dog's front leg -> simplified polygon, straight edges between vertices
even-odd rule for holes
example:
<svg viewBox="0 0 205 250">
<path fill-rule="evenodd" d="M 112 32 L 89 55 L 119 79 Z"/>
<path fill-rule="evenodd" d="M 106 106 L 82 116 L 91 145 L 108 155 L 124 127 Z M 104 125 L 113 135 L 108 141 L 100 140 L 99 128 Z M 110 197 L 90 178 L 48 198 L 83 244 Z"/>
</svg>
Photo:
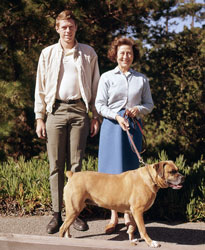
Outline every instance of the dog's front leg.
<svg viewBox="0 0 205 250">
<path fill-rule="evenodd" d="M 141 238 L 145 240 L 149 247 L 151 247 L 155 248 L 160 247 L 160 245 L 157 241 L 153 241 L 148 235 L 146 231 L 145 225 L 144 223 L 143 212 L 139 211 L 137 211 L 139 210 L 134 208 L 132 211 L 133 215 L 139 231 Z"/>
<path fill-rule="evenodd" d="M 134 234 L 136 227 L 130 223 L 127 225 L 128 229 L 127 232 L 129 236 L 129 240 L 131 244 L 132 245 L 136 245 L 138 241 L 137 239 L 134 239 Z"/>
<path fill-rule="evenodd" d="M 137 239 L 134 239 L 134 233 L 136 229 L 136 224 L 134 219 L 132 215 L 133 214 L 129 214 L 129 220 L 127 223 L 125 219 L 125 223 L 127 227 L 127 232 L 129 236 L 129 240 L 132 245 L 136 245 L 138 241 Z"/>
</svg>

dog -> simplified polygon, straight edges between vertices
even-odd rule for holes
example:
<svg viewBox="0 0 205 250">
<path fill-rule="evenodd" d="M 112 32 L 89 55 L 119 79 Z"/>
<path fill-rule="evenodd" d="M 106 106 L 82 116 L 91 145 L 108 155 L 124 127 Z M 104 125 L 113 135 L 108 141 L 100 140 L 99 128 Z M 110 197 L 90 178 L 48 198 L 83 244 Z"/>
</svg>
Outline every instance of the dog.
<svg viewBox="0 0 205 250">
<path fill-rule="evenodd" d="M 137 225 L 141 238 L 145 240 L 149 247 L 158 247 L 161 245 L 156 241 L 152 240 L 147 234 L 143 217 L 143 213 L 149 209 L 154 203 L 157 193 L 160 188 L 166 188 L 170 187 L 174 189 L 180 189 L 185 179 L 185 177 L 178 172 L 178 169 L 172 161 L 161 161 L 161 162 L 149 165 L 133 170 L 121 173 L 122 174 L 108 174 L 89 171 L 73 173 L 69 171 L 66 174 L 68 178 L 68 181 L 64 188 L 64 197 L 66 213 L 66 217 L 64 222 L 60 229 L 59 233 L 60 237 L 64 237 L 67 232 L 68 237 L 71 237 L 69 230 L 70 226 L 86 205 L 86 201 L 90 200 L 96 205 L 107 209 L 114 210 L 123 213 L 128 212 L 130 215 L 131 222 L 127 231 L 131 244 L 137 244 L 137 240 L 134 237 L 134 232 Z"/>
</svg>

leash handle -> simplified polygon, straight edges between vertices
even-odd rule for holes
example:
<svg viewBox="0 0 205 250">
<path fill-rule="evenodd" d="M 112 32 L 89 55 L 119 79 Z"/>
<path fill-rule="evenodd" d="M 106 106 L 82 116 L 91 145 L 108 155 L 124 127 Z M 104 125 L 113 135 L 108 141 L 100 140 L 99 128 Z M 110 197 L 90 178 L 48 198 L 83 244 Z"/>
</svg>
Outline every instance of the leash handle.
<svg viewBox="0 0 205 250">
<path fill-rule="evenodd" d="M 144 136 L 144 132 L 139 122 L 136 118 L 131 118 L 133 121 L 133 123 L 137 123 L 138 126 L 143 136 Z M 123 116 L 127 121 L 129 117 L 130 116 L 126 115 L 126 109 L 125 112 Z M 126 119 L 126 117 L 127 117 L 127 118 Z"/>
</svg>

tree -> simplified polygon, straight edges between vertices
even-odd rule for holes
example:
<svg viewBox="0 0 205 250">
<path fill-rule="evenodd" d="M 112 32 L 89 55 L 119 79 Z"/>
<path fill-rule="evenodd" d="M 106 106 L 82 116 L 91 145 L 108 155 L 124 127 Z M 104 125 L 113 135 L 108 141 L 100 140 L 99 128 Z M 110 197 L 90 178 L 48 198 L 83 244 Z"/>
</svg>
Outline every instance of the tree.
<svg viewBox="0 0 205 250">
<path fill-rule="evenodd" d="M 165 19 L 165 32 L 167 33 L 169 30 L 169 22 L 174 16 L 175 18 L 175 13 L 174 8 L 175 8 L 178 1 L 176 0 L 163 0 L 159 1 L 156 1 L 157 8 L 154 12 L 153 10 L 152 17 L 154 21 L 158 21 L 162 19 Z M 157 24 L 158 26 L 158 23 Z"/>
<path fill-rule="evenodd" d="M 191 30 L 186 29 L 182 32 L 178 34 L 170 34 L 168 40 L 161 45 L 157 45 L 149 51 L 147 62 L 149 66 L 146 70 L 146 74 L 149 76 L 156 108 L 150 116 L 149 124 L 153 125 L 149 127 L 150 131 L 150 140 L 154 136 L 155 140 L 152 140 L 151 144 L 153 148 L 161 147 L 165 147 L 170 154 L 176 155 L 180 153 L 185 154 L 188 159 L 193 160 L 199 159 L 204 152 L 204 134 L 205 130 L 204 121 L 205 110 L 204 105 L 204 92 L 202 67 L 204 67 L 204 43 L 203 39 L 204 33 L 204 29 L 196 28 Z"/>
<path fill-rule="evenodd" d="M 105 1 L 95 0 L 81 0 L 77 1 L 73 0 L 7 0 L 0 1 L 0 57 L 1 55 L 0 67 L 1 91 L 8 94 L 2 97 L 2 101 L 4 100 L 5 105 L 1 106 L 0 109 L 3 119 L 0 127 L 2 143 L 0 149 L 7 154 L 14 155 L 24 154 L 31 149 L 26 138 L 29 138 L 28 133 L 22 132 L 21 128 L 28 126 L 30 135 L 34 135 L 33 99 L 34 93 L 36 68 L 41 49 L 58 41 L 58 36 L 55 30 L 55 19 L 58 13 L 65 8 L 71 8 L 75 13 L 79 21 L 79 28 L 77 38 L 80 42 L 87 43 L 94 47 L 99 56 L 100 67 L 102 72 L 110 68 L 110 63 L 106 58 L 107 48 L 115 35 L 120 34 L 126 34 L 129 24 L 141 31 L 147 30 L 147 24 L 144 24 L 142 19 L 147 17 L 151 8 L 151 0 L 143 2 L 139 1 L 125 1 L 109 0 Z M 15 104 L 15 97 L 16 93 L 21 93 L 23 99 L 27 97 L 26 101 L 22 101 L 23 105 L 19 106 Z M 28 144 L 27 150 L 16 146 L 27 142 Z M 16 154 L 16 150 L 23 151 Z M 12 86 L 15 90 L 11 92 Z M 11 109 L 10 116 L 8 110 Z M 14 140 L 19 143 L 15 143 Z"/>
<path fill-rule="evenodd" d="M 162 131 L 158 131 L 158 119 L 161 119 L 161 123 L 166 121 L 171 129 L 173 125 L 173 118 L 172 108 L 168 109 L 172 103 L 171 95 L 173 91 L 170 86 L 174 86 L 183 74 L 183 82 L 191 79 L 187 70 L 187 65 L 190 65 L 188 53 L 196 57 L 190 63 L 194 62 L 198 73 L 198 68 L 202 65 L 201 60 L 196 60 L 198 54 L 201 56 L 202 52 L 199 45 L 202 43 L 200 33 L 197 37 L 195 30 L 189 34 L 188 30 L 179 37 L 169 32 L 170 21 L 174 15 L 178 16 L 183 12 L 177 11 L 179 4 L 176 0 L 147 0 L 145 1 L 137 0 L 18 0 L 2 0 L 0 3 L 0 77 L 1 82 L 0 87 L 2 95 L 2 104 L 0 107 L 1 118 L 3 122 L 0 125 L 1 144 L 0 149 L 11 155 L 16 154 L 16 150 L 23 151 L 18 153 L 25 153 L 31 149 L 31 144 L 36 145 L 36 138 L 34 136 L 34 120 L 33 107 L 36 69 L 40 53 L 43 48 L 58 41 L 58 35 L 55 30 L 55 19 L 59 12 L 68 7 L 73 10 L 79 22 L 77 35 L 77 39 L 81 42 L 89 44 L 94 47 L 98 55 L 101 73 L 110 69 L 116 66 L 107 59 L 107 52 L 111 42 L 116 36 L 121 35 L 131 36 L 138 43 L 142 59 L 135 63 L 135 67 L 139 70 L 145 72 L 150 78 L 151 82 L 154 87 L 154 96 L 157 100 L 166 94 L 166 101 L 160 102 L 157 106 L 158 112 L 154 111 L 149 122 L 155 125 L 154 129 L 161 134 Z M 152 25 L 152 21 L 160 20 L 161 16 L 166 18 L 166 30 L 162 27 Z M 191 87 L 184 89 L 190 91 L 190 96 L 185 99 L 189 102 L 193 91 L 196 99 L 200 97 L 196 95 L 195 84 L 197 80 L 192 81 Z M 22 95 L 22 106 L 15 102 L 15 96 Z M 16 142 L 21 142 L 24 148 L 11 146 L 11 140 L 14 146 L 14 138 Z M 180 137 L 180 148 L 188 141 Z M 166 80 L 166 85 L 162 88 L 156 84 Z M 200 123 L 201 111 L 197 108 L 195 114 L 198 116 Z M 188 40 L 194 37 L 193 46 Z M 201 82 L 201 75 L 197 73 L 198 81 Z M 38 151 L 36 146 L 33 149 L 33 155 Z M 202 11 L 194 8 L 197 15 Z M 190 46 L 190 51 L 186 51 L 186 46 Z M 174 124 L 174 131 L 177 130 L 177 124 Z M 177 61 L 178 56 L 184 64 Z M 174 72 L 169 69 L 175 65 Z M 166 116 L 160 112 L 165 109 Z M 165 93 L 163 88 L 170 90 Z M 27 139 L 33 137 L 30 143 Z M 9 145 L 9 151 L 4 148 Z M 9 109 L 12 110 L 9 116 Z"/>
<path fill-rule="evenodd" d="M 176 14 L 186 20 L 187 16 L 191 16 L 191 28 L 194 28 L 195 19 L 199 22 L 201 22 L 203 20 L 204 16 L 204 12 L 202 12 L 202 10 L 204 6 L 204 4 L 198 3 L 196 3 L 196 0 L 179 0 L 178 3 L 179 1 L 178 7 L 176 11 Z"/>
<path fill-rule="evenodd" d="M 37 54 L 39 53 L 38 49 L 47 44 L 50 38 L 55 36 L 50 32 L 43 32 L 47 29 L 51 30 L 51 24 L 49 18 L 41 17 L 45 15 L 44 11 L 41 11 L 42 7 L 35 4 L 35 1 L 27 1 L 19 0 L 11 1 L 2 0 L 0 4 L 0 24 L 1 22 L 0 31 L 1 34 L 0 39 L 0 43 L 1 47 L 0 52 L 1 59 L 0 67 L 1 69 L 0 74 L 0 78 L 4 80 L 9 80 L 13 81 L 26 79 L 25 83 L 26 82 L 32 79 L 34 75 L 34 71 L 36 68 Z"/>
</svg>

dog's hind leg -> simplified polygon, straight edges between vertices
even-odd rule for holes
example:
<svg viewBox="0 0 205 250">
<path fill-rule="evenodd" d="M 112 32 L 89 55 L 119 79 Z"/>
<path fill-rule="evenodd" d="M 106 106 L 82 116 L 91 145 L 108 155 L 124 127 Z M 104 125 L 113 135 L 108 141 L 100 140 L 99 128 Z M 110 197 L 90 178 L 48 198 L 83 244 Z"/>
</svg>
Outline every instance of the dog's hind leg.
<svg viewBox="0 0 205 250">
<path fill-rule="evenodd" d="M 85 204 L 84 199 L 78 199 L 78 197 L 74 195 L 73 196 L 67 195 L 64 196 L 65 203 L 66 217 L 64 222 L 60 229 L 59 234 L 60 237 L 64 237 L 67 232 L 69 239 L 71 236 L 69 230 L 70 226 L 74 221 L 83 209 L 85 206 Z"/>
<path fill-rule="evenodd" d="M 133 215 L 138 228 L 141 238 L 145 240 L 148 245 L 148 246 L 156 248 L 156 247 L 160 247 L 160 245 L 157 241 L 153 241 L 148 235 L 146 231 L 146 230 L 143 217 L 143 212 L 139 211 L 137 211 L 139 210 L 134 208 L 133 207 L 132 212 Z"/>
<path fill-rule="evenodd" d="M 59 236 L 62 237 L 67 237 L 71 238 L 70 231 L 70 229 L 69 231 L 71 225 L 78 216 L 82 210 L 83 210 L 84 206 L 81 207 L 81 209 L 77 209 L 77 210 L 71 206 L 71 207 L 67 208 L 69 209 L 66 208 L 66 217 L 64 222 L 60 228 L 59 232 Z"/>
<path fill-rule="evenodd" d="M 71 225 L 78 215 L 78 213 L 72 212 L 69 211 L 69 215 L 66 215 L 65 221 L 64 222 L 60 228 L 59 232 L 59 236 L 61 237 L 65 237 L 63 236 L 67 235 L 65 236 L 71 238 L 70 232 L 69 228 L 70 230 L 70 225 Z"/>
</svg>

